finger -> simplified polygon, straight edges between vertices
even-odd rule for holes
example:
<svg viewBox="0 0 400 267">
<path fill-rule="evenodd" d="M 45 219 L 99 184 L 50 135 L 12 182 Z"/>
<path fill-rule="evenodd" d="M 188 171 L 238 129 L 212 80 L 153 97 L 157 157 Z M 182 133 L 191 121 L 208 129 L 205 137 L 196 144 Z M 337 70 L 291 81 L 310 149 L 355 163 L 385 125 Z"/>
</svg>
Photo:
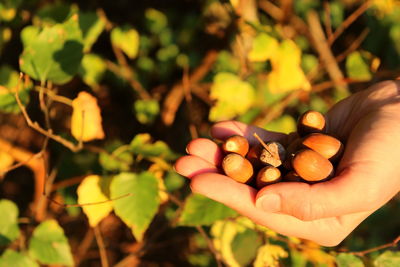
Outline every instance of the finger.
<svg viewBox="0 0 400 267">
<path fill-rule="evenodd" d="M 177 172 L 183 176 L 190 178 L 196 175 L 204 173 L 216 173 L 218 172 L 218 168 L 214 165 L 201 158 L 196 156 L 188 155 L 189 156 L 184 156 L 178 159 L 175 164 L 174 167 Z"/>
<path fill-rule="evenodd" d="M 285 214 L 293 216 L 303 221 L 307 221 L 338 216 L 353 213 L 370 211 L 374 211 L 380 207 L 390 199 L 386 192 L 388 191 L 379 179 L 379 176 L 372 176 L 368 173 L 369 169 L 366 165 L 363 172 L 360 168 L 354 167 L 354 169 L 345 169 L 341 174 L 330 181 L 311 185 L 304 183 L 280 183 L 267 186 L 260 190 L 256 197 L 256 206 L 265 212 L 269 212 Z"/>
<path fill-rule="evenodd" d="M 191 187 L 194 192 L 204 195 L 216 201 L 220 202 L 246 216 L 258 224 L 263 225 L 281 234 L 311 240 L 325 246 L 334 246 L 338 244 L 363 220 L 370 214 L 369 212 L 348 215 L 338 218 L 329 218 L 312 221 L 302 221 L 294 217 L 288 215 L 265 212 L 260 211 L 255 205 L 256 190 L 249 186 L 235 182 L 235 181 L 221 174 L 215 174 L 207 173 L 194 176 L 191 181 Z"/>
<path fill-rule="evenodd" d="M 286 136 L 286 134 L 268 131 L 259 127 L 249 125 L 236 121 L 222 121 L 224 122 L 219 122 L 215 124 L 211 129 L 211 135 L 215 138 L 223 140 L 233 135 L 240 135 L 246 137 L 249 141 L 250 145 L 259 144 L 258 140 L 254 137 L 254 133 L 257 133 L 260 137 L 262 139 L 266 141 L 278 141 L 283 140 Z"/>
<path fill-rule="evenodd" d="M 221 149 L 220 148 L 216 143 L 209 139 L 203 138 L 193 139 L 187 146 L 186 149 L 188 154 L 194 155 L 199 157 L 207 161 L 216 166 L 219 166 L 221 163 L 223 158 L 223 154 Z"/>
</svg>

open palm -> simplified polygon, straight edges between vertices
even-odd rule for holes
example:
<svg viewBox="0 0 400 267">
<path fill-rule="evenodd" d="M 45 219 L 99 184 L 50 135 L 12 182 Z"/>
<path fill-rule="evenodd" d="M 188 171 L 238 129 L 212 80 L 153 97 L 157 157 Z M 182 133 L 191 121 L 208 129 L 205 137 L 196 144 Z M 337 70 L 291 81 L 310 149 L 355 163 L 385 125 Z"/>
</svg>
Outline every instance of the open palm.
<svg viewBox="0 0 400 267">
<path fill-rule="evenodd" d="M 222 153 L 218 146 L 210 140 L 201 138 L 193 140 L 187 146 L 188 155 L 180 158 L 175 165 L 177 172 L 191 179 L 191 187 L 193 191 L 225 204 L 256 222 L 282 234 L 312 240 L 322 245 L 333 246 L 339 243 L 368 216 L 387 202 L 400 190 L 400 169 L 397 163 L 400 158 L 400 83 L 390 81 L 379 83 L 340 102 L 327 113 L 327 127 L 328 133 L 336 136 L 345 143 L 346 149 L 337 169 L 335 177 L 329 181 L 310 185 L 305 183 L 284 182 L 268 186 L 258 191 L 250 186 L 239 183 L 220 173 L 219 168 L 222 158 Z M 253 137 L 254 131 L 265 140 L 282 140 L 286 138 L 284 134 L 265 131 L 260 128 L 233 121 L 225 121 L 214 125 L 211 132 L 214 138 L 223 139 L 235 134 L 246 136 L 251 145 L 257 142 Z"/>
</svg>

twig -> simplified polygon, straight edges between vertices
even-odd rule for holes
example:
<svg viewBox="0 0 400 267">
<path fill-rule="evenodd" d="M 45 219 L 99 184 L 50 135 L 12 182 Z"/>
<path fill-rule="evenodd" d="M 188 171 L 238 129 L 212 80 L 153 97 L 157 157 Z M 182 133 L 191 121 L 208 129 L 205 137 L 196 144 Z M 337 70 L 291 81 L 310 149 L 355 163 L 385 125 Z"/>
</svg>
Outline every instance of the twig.
<svg viewBox="0 0 400 267">
<path fill-rule="evenodd" d="M 104 267 L 108 267 L 109 265 L 107 257 L 107 254 L 101 233 L 101 232 L 98 226 L 96 226 L 93 228 L 94 232 L 96 241 L 98 245 L 100 256 L 101 262 L 101 266 Z"/>
<path fill-rule="evenodd" d="M 383 249 L 391 247 L 396 247 L 400 241 L 400 236 L 399 236 L 392 241 L 392 242 L 382 245 L 376 247 L 361 251 L 355 252 L 347 252 L 347 253 L 359 256 L 363 256 L 370 253 Z"/>
<path fill-rule="evenodd" d="M 74 261 L 76 266 L 79 266 L 80 262 L 81 262 L 82 258 L 86 253 L 90 247 L 93 241 L 94 237 L 94 233 L 92 230 L 92 228 L 89 228 L 80 244 L 78 248 L 74 254 Z"/>
<path fill-rule="evenodd" d="M 366 27 L 361 33 L 350 45 L 344 52 L 335 57 L 335 58 L 337 62 L 341 62 L 343 60 L 351 53 L 357 49 L 362 43 L 368 34 L 370 30 L 367 28 Z"/>
<path fill-rule="evenodd" d="M 107 60 L 106 63 L 107 67 L 113 72 L 122 77 L 129 82 L 130 86 L 135 90 L 141 99 L 146 100 L 152 99 L 152 97 L 134 77 L 134 74 L 125 57 L 123 53 L 120 48 L 111 43 L 113 52 L 117 60 L 118 65 L 112 62 Z M 97 12 L 98 16 L 104 21 L 106 26 L 106 30 L 110 32 L 113 27 L 112 23 L 109 21 L 103 9 L 98 9 Z"/>
<path fill-rule="evenodd" d="M 62 103 L 69 106 L 72 106 L 72 100 L 66 97 L 59 95 L 58 95 L 54 92 L 53 91 L 46 88 L 44 88 L 43 93 L 44 93 L 48 96 L 47 97 L 56 102 Z M 41 87 L 39 86 L 35 86 L 34 89 L 39 92 Z"/>
<path fill-rule="evenodd" d="M 61 206 L 65 208 L 74 207 L 79 207 L 97 205 L 115 201 L 132 195 L 131 193 L 127 193 L 127 194 L 122 195 L 114 198 L 102 201 L 88 203 L 78 204 L 67 204 L 61 203 L 53 199 L 48 196 L 46 197 L 50 200 L 49 201 L 57 205 Z"/>
<path fill-rule="evenodd" d="M 311 36 L 313 40 L 314 45 L 321 59 L 327 70 L 328 74 L 335 84 L 335 86 L 338 90 L 347 91 L 347 85 L 342 83 L 343 75 L 336 61 L 328 44 L 321 26 L 318 15 L 315 11 L 309 11 L 307 18 L 310 29 Z"/>
<path fill-rule="evenodd" d="M 258 140 L 265 150 L 269 153 L 272 158 L 276 159 L 276 154 L 270 151 L 270 150 L 266 144 L 259 136 L 256 132 L 252 134 L 254 135 L 253 136 Z"/>
<path fill-rule="evenodd" d="M 33 122 L 29 116 L 24 105 L 23 105 L 18 93 L 19 85 L 19 83 L 16 87 L 16 91 L 14 95 L 17 103 L 28 125 L 28 126 L 42 134 L 70 149 L 71 151 L 76 152 L 77 152 L 82 149 L 82 144 L 78 142 L 78 146 L 60 136 L 53 134 L 53 133 L 52 129 L 44 130 L 37 122 Z M 21 80 L 23 75 L 21 72 L 20 76 L 20 80 Z"/>
<path fill-rule="evenodd" d="M 177 84 L 175 84 L 166 97 L 164 101 L 163 108 L 161 115 L 163 122 L 168 126 L 172 124 L 175 118 L 176 113 L 184 97 L 184 93 L 182 81 Z M 198 83 L 210 70 L 215 62 L 218 54 L 216 50 L 211 50 L 207 52 L 207 53 L 202 62 L 200 66 L 197 67 L 189 77 L 189 81 L 190 85 Z"/>
<path fill-rule="evenodd" d="M 331 37 L 333 33 L 332 33 L 331 16 L 331 11 L 329 3 L 330 2 L 324 1 L 325 19 L 324 22 L 325 30 L 329 41 L 329 39 L 333 37 Z"/>
<path fill-rule="evenodd" d="M 188 67 L 185 67 L 183 71 L 182 83 L 182 87 L 184 92 L 185 99 L 187 103 L 190 118 L 189 119 L 189 130 L 191 134 L 191 138 L 193 139 L 198 138 L 198 133 L 196 127 L 192 121 L 191 116 L 193 113 L 192 97 L 191 93 L 190 82 L 188 72 Z"/>
<path fill-rule="evenodd" d="M 259 126 L 264 126 L 271 121 L 277 118 L 281 115 L 283 111 L 293 100 L 298 98 L 302 91 L 301 90 L 297 90 L 290 93 L 286 96 L 280 101 L 271 107 L 269 107 L 262 111 L 251 123 L 252 124 Z"/>
<path fill-rule="evenodd" d="M 219 252 L 219 251 L 216 250 L 214 245 L 212 241 L 204 230 L 201 226 L 196 226 L 197 231 L 201 234 L 206 241 L 209 249 L 213 254 L 216 260 L 217 264 L 218 267 L 222 267 L 223 260 Z"/>
<path fill-rule="evenodd" d="M 344 31 L 346 29 L 360 16 L 369 8 L 372 2 L 373 1 L 366 1 L 349 16 L 348 16 L 328 39 L 328 43 L 330 47 L 333 43 Z"/>
<path fill-rule="evenodd" d="M 258 4 L 259 4 L 259 6 L 262 10 L 273 18 L 278 21 L 283 21 L 285 16 L 284 11 L 280 8 L 269 1 L 265 0 L 260 0 Z M 289 23 L 292 28 L 297 32 L 300 34 L 304 35 L 309 39 L 311 39 L 311 37 L 307 24 L 299 17 L 294 14 L 291 15 L 289 19 Z"/>
</svg>

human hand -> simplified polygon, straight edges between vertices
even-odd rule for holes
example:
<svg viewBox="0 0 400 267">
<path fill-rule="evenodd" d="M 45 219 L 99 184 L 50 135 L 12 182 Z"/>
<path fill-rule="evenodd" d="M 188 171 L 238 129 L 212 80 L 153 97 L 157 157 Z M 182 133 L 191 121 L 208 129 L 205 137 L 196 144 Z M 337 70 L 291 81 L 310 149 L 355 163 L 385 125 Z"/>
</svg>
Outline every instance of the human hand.
<svg viewBox="0 0 400 267">
<path fill-rule="evenodd" d="M 336 104 L 326 115 L 328 133 L 334 135 L 344 142 L 346 147 L 333 179 L 321 183 L 311 184 L 292 182 L 283 182 L 267 186 L 258 191 L 248 185 L 239 183 L 220 173 L 218 167 L 222 159 L 222 152 L 213 141 L 201 138 L 193 140 L 187 146 L 188 155 L 180 158 L 175 165 L 177 172 L 191 179 L 191 187 L 193 192 L 199 193 L 227 205 L 256 222 L 282 234 L 311 240 L 325 246 L 336 246 L 366 218 L 392 198 L 400 189 L 400 169 L 397 162 L 400 157 L 400 83 L 388 81 L 379 83 Z M 235 134 L 242 135 L 248 138 L 250 144 L 258 143 L 253 137 L 254 131 L 264 140 L 284 140 L 287 135 L 265 131 L 260 128 L 233 121 L 226 121 L 215 124 L 210 132 L 214 138 L 223 139 Z"/>
</svg>

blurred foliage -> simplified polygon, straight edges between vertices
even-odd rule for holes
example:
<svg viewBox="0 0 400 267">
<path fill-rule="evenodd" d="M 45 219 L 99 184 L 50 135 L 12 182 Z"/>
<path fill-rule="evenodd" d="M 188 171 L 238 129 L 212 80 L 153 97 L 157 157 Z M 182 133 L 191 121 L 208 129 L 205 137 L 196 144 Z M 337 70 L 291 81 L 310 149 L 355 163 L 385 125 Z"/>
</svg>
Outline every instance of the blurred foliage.
<svg viewBox="0 0 400 267">
<path fill-rule="evenodd" d="M 235 119 L 274 131 L 289 133 L 295 130 L 297 116 L 310 108 L 326 113 L 337 101 L 380 80 L 397 78 L 400 65 L 400 4 L 397 0 L 267 1 L 214 0 L 132 1 L 0 0 L 0 7 L 0 157 L 0 170 L 8 173 L 0 181 L 0 214 L 0 266 L 37 266 L 41 265 L 74 266 L 100 266 L 100 254 L 107 253 L 110 266 L 130 260 L 148 266 L 217 266 L 222 263 L 228 266 L 378 266 L 400 266 L 400 253 L 396 246 L 367 250 L 383 244 L 390 244 L 397 235 L 400 222 L 398 199 L 393 200 L 361 224 L 355 232 L 336 248 L 324 248 L 310 242 L 292 237 L 284 237 L 241 216 L 229 208 L 208 198 L 190 193 L 187 180 L 173 171 L 173 163 L 182 154 L 188 141 L 196 136 L 207 137 L 212 122 Z M 309 35 L 309 12 L 316 12 L 328 51 L 321 51 Z M 43 187 L 28 184 L 32 177 L 39 186 L 44 174 L 52 204 L 41 203 Z M 335 64 L 343 76 L 339 87 L 329 68 Z M 332 53 L 333 62 L 325 62 L 321 53 Z M 20 165 L 30 168 L 33 173 L 24 173 Z M 24 122 L 31 119 L 35 132 Z M 94 243 L 86 247 L 80 244 L 85 242 Z"/>
</svg>

